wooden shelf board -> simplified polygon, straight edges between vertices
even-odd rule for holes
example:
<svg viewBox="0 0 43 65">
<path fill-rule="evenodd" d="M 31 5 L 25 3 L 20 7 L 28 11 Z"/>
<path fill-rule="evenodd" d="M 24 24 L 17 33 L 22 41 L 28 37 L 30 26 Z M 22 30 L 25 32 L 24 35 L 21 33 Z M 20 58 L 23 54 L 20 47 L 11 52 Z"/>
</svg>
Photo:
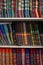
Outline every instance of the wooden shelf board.
<svg viewBox="0 0 43 65">
<path fill-rule="evenodd" d="M 43 18 L 0 18 L 0 22 L 3 21 L 8 21 L 6 22 L 11 21 L 35 21 L 33 20 L 39 21 L 43 21 Z"/>
<path fill-rule="evenodd" d="M 4 45 L 2 46 L 0 46 L 0 48 L 43 48 L 43 46 L 9 46 L 5 45 L 7 46 Z"/>
</svg>

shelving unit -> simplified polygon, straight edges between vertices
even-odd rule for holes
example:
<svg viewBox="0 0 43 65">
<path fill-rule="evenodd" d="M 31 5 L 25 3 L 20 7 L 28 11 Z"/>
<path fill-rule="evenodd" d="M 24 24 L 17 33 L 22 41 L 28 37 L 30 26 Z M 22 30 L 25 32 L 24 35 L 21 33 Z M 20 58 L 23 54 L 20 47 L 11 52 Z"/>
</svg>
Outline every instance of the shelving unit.
<svg viewBox="0 0 43 65">
<path fill-rule="evenodd" d="M 33 15 L 34 12 L 35 12 L 35 9 L 34 8 L 36 8 L 36 10 L 38 10 L 38 8 L 40 8 L 39 10 L 41 9 L 41 5 L 42 3 L 41 3 L 39 1 L 37 2 L 36 0 L 36 4 L 35 1 L 32 2 L 32 0 L 31 0 L 31 2 L 30 1 L 28 2 L 29 5 L 27 5 L 27 3 L 25 1 L 24 2 L 23 1 L 19 3 L 15 3 L 21 0 L 19 0 L 17 1 L 17 0 L 14 0 L 14 3 L 13 3 L 13 0 L 12 0 L 12 3 L 10 3 L 10 0 L 8 0 L 9 1 L 9 3 L 8 2 L 6 2 L 7 0 L 4 0 L 1 5 L 3 5 L 3 7 L 0 10 L 2 9 L 3 10 L 3 16 L 5 14 L 5 18 L 0 18 L 0 24 L 11 24 L 15 22 L 37 22 L 37 21 L 40 22 L 40 21 L 43 22 L 43 18 L 31 18 L 31 13 L 33 17 L 35 16 L 35 17 L 40 17 L 40 16 L 38 16 L 39 13 L 39 11 L 38 11 L 38 14 L 37 13 L 34 13 L 37 14 L 37 16 L 36 15 Z M 27 59 L 29 58 L 30 59 L 32 57 L 33 58 L 32 55 L 33 54 L 32 51 L 34 52 L 34 55 L 33 55 L 34 56 L 34 60 L 36 60 L 37 62 L 39 63 L 39 57 L 37 52 L 37 59 L 35 58 L 35 52 L 33 51 L 33 49 L 37 49 L 37 48 L 40 49 L 40 48 L 43 49 L 43 45 L 42 46 L 39 46 L 37 45 L 37 46 L 30 46 L 30 45 L 29 46 L 25 46 L 23 45 L 23 46 L 16 46 L 16 45 L 0 45 L 0 48 L 5 49 L 8 48 L 7 51 L 5 52 L 5 50 L 2 53 L 4 53 L 5 52 L 6 53 L 6 59 L 4 59 L 5 54 L 3 54 L 3 59 L 4 59 L 3 61 L 4 64 L 5 60 L 6 60 L 6 63 L 8 59 L 9 64 L 10 62 L 9 61 L 11 59 L 12 62 L 12 57 L 11 56 L 12 56 L 12 54 L 9 54 L 13 52 L 10 50 L 10 52 L 8 51 L 8 49 L 12 48 L 11 49 L 27 49 L 28 48 L 28 49 L 32 49 L 30 53 L 31 54 L 31 57 L 29 58 L 28 54 L 29 52 L 27 51 L 27 56 L 26 56 Z M 13 13 L 13 10 L 15 8 L 17 9 L 16 13 L 17 13 L 16 16 L 18 16 L 18 17 L 20 16 L 20 17 L 22 17 L 22 16 L 25 17 L 25 14 L 27 14 L 27 11 L 25 11 L 25 13 L 24 13 L 24 10 L 28 10 L 29 11 L 29 16 L 30 18 L 29 18 L 26 16 L 27 18 L 9 18 L 9 16 L 12 16 L 10 15 L 11 14 L 10 9 L 12 9 L 12 13 Z M 14 54 L 15 56 L 13 60 L 15 59 L 16 56 L 17 56 L 16 52 L 14 50 L 15 54 Z M 20 55 L 20 51 L 19 51 L 19 55 L 18 55 L 19 60 L 21 61 L 19 56 Z M 24 56 L 24 50 L 22 50 L 23 53 L 22 53 L 22 56 Z M 20 14 L 21 12 L 20 10 L 23 10 L 22 12 L 22 15 Z M 33 7 L 33 13 L 31 12 Z M 15 16 L 15 13 L 13 14 L 13 17 Z M 33 59 L 29 60 L 33 62 Z M 40 57 L 41 57 L 41 52 L 40 52 Z M 22 61 L 24 60 L 24 58 L 22 58 Z M 21 6 L 21 3 L 22 3 L 23 6 Z M 7 56 L 10 56 L 10 59 Z M 1 53 L 0 53 L 0 57 L 1 57 Z M 13 5 L 10 7 L 10 5 Z M 20 8 L 20 5 L 22 8 Z M 6 13 L 6 10 L 7 10 L 7 13 Z M 18 14 L 18 11 L 19 11 L 19 14 Z M 14 64 L 14 65 L 17 65 L 17 64 Z M 16 4 L 14 5 L 14 3 Z M 40 7 L 38 7 L 40 5 Z M 15 7 L 13 8 L 13 6 Z M 19 7 L 17 8 L 17 6 Z M 8 12 L 8 10 L 10 11 Z M 40 12 L 41 14 L 42 12 Z M 8 16 L 8 18 L 6 18 Z M 24 25 L 24 27 L 26 26 Z M 7 54 L 7 52 L 9 53 Z M 12 65 L 11 63 L 10 65 Z M 24 65 L 23 63 L 22 65 Z M 31 65 L 33 65 L 32 63 Z M 4 10 L 5 10 L 5 13 Z M 24 13 L 24 16 L 23 13 Z M 18 64 L 21 65 L 21 64 Z M 19 6 L 18 5 L 19 4 Z M 32 7 L 32 6 L 34 6 Z M 23 9 L 24 8 L 24 10 Z M 14 11 L 15 12 L 15 10 Z M 17 60 L 18 61 L 18 59 Z M 26 59 L 25 60 L 26 61 Z M 28 62 L 28 60 L 27 61 Z M 38 2 L 39 2 L 39 3 Z M 10 4 L 9 3 L 10 3 Z M 23 4 L 24 4 L 24 5 Z M 26 5 L 27 5 L 27 6 Z M 42 5 L 43 6 L 43 5 Z M 9 6 L 9 7 L 8 6 Z M 16 7 L 15 6 L 16 6 Z M 29 6 L 29 7 L 28 7 Z M 27 7 L 27 8 L 26 8 Z M 8 8 L 8 9 L 7 9 Z M 4 9 L 4 10 L 3 9 Z M 10 14 L 9 13 L 10 13 Z M 17 14 L 18 14 L 18 15 Z M 28 26 L 27 26 L 28 27 Z M 2 36 L 3 37 L 3 36 Z M 10 36 L 9 36 L 10 37 Z M 9 38 L 8 38 L 9 39 Z M 25 39 L 26 40 L 26 39 Z M 18 51 L 17 52 L 18 52 Z M 28 57 L 28 58 L 27 57 Z M 16 61 L 16 60 L 15 60 Z M 38 60 L 38 61 L 37 61 Z M 23 62 L 24 63 L 24 62 Z M 30 62 L 31 63 L 31 62 Z M 40 62 L 41 63 L 41 62 Z M 3 65 L 3 64 L 2 64 Z M 8 65 L 8 64 L 7 64 Z M 27 64 L 28 65 L 28 64 Z M 30 64 L 29 64 L 30 65 Z M 35 64 L 36 65 L 36 64 Z M 39 65 L 39 64 L 38 64 Z M 41 65 L 42 65 L 42 64 Z"/>
</svg>

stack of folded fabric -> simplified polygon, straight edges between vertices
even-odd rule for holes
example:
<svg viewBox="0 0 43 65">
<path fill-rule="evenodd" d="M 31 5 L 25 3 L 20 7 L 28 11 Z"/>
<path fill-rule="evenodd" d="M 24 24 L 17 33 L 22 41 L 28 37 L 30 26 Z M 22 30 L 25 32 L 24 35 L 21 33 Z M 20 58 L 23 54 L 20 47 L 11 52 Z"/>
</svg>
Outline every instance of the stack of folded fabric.
<svg viewBox="0 0 43 65">
<path fill-rule="evenodd" d="M 17 17 L 29 17 L 27 18 L 32 17 L 37 17 L 35 18 L 43 17 L 43 0 L 0 0 L 0 17 L 14 17 L 12 18 Z"/>
<path fill-rule="evenodd" d="M 31 23 L 31 22 L 28 23 L 28 22 L 20 22 L 19 23 L 17 22 L 17 23 L 14 23 L 12 24 L 13 40 L 14 40 L 14 43 L 15 45 L 33 45 L 33 46 L 35 45 L 36 46 L 36 45 L 43 45 L 43 36 L 42 36 L 43 35 L 43 32 L 42 33 L 40 33 L 40 30 L 42 31 L 43 29 L 42 29 L 43 27 L 42 26 L 43 26 L 43 23 L 40 22 L 38 23 L 38 22 L 36 23 L 36 22 Z M 42 24 L 42 26 L 40 27 L 41 24 Z M 41 29 L 40 28 L 41 28 Z"/>
<path fill-rule="evenodd" d="M 0 48 L 0 64 L 3 65 L 43 65 L 43 49 L 31 49 L 33 48 L 29 49 L 28 48 L 26 49 L 22 49 L 24 48 L 20 49 L 16 48 L 18 49 L 5 48 L 7 49 L 2 48 L 4 49 Z"/>
<path fill-rule="evenodd" d="M 12 45 L 13 44 L 12 31 L 11 24 L 0 24 L 0 45 Z"/>
<path fill-rule="evenodd" d="M 24 45 L 26 46 L 29 45 L 27 46 L 31 45 L 29 46 L 33 45 L 31 46 L 41 45 L 39 46 L 43 45 L 43 22 L 32 22 L 34 23 L 28 22 L 14 22 L 16 23 L 8 24 L 0 24 L 0 45 L 16 45 L 20 46 Z"/>
</svg>

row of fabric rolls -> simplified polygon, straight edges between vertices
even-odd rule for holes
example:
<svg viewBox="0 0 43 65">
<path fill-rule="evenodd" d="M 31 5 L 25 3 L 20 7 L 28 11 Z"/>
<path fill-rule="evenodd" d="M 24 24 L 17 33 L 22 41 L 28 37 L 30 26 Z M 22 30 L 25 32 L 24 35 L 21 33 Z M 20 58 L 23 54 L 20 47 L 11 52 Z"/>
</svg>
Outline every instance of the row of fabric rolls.
<svg viewBox="0 0 43 65">
<path fill-rule="evenodd" d="M 0 45 L 19 45 L 17 46 L 25 45 L 29 45 L 27 46 L 32 45 L 34 46 L 35 44 L 35 46 L 38 45 L 43 45 L 43 22 L 15 22 L 11 24 L 0 24 Z"/>
<path fill-rule="evenodd" d="M 20 49 L 16 48 L 18 49 L 14 48 L 16 49 L 8 48 L 0 48 L 0 65 L 43 65 L 43 49 L 32 49 L 32 48 L 30 49 L 26 48 L 28 49 L 21 48 L 23 49 L 18 48 Z"/>
<path fill-rule="evenodd" d="M 36 17 L 37 18 L 42 17 L 43 19 L 43 0 L 0 0 L 0 17 L 12 17 L 12 18 L 16 17 L 14 18 L 19 17 L 24 17 L 22 18 L 26 17 L 30 17 L 28 18 L 32 17 Z"/>
</svg>

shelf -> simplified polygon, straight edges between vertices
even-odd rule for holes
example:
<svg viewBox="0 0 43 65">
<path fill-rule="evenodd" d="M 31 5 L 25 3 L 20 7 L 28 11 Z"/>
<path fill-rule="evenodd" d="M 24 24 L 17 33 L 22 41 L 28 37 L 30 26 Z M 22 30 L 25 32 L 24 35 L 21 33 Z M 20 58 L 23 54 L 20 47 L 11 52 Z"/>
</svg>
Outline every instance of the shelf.
<svg viewBox="0 0 43 65">
<path fill-rule="evenodd" d="M 0 24 L 13 24 L 10 22 L 0 22 Z"/>
<path fill-rule="evenodd" d="M 5 45 L 7 46 L 0 46 L 0 48 L 43 48 L 43 46 L 9 46 Z"/>
<path fill-rule="evenodd" d="M 43 18 L 0 18 L 0 23 L 1 21 L 4 22 L 11 22 L 22 21 L 43 21 Z"/>
</svg>

